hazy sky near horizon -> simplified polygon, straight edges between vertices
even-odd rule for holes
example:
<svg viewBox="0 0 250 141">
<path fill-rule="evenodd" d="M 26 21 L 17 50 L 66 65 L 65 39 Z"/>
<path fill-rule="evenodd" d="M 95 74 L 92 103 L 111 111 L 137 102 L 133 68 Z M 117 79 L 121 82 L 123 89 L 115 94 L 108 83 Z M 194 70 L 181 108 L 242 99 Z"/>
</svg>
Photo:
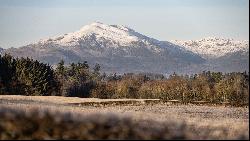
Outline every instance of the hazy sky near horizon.
<svg viewBox="0 0 250 141">
<path fill-rule="evenodd" d="M 0 0 L 0 47 L 6 48 L 13 47 L 17 47 L 37 41 L 40 39 L 51 37 L 78 30 L 83 26 L 91 23 L 97 21 L 107 24 L 117 24 L 127 26 L 145 35 L 161 40 L 183 40 L 198 39 L 210 36 L 229 38 L 233 38 L 241 40 L 248 40 L 249 36 L 249 0 Z"/>
</svg>

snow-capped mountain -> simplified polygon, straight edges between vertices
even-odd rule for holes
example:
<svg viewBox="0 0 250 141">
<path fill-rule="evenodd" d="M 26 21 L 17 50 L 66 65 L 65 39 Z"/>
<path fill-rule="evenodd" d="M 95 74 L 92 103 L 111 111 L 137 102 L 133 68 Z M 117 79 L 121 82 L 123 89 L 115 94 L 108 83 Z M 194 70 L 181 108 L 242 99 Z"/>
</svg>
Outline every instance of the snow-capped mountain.
<svg viewBox="0 0 250 141">
<path fill-rule="evenodd" d="M 172 41 L 172 43 L 167 41 L 161 41 L 145 36 L 126 26 L 114 25 L 109 25 L 98 22 L 94 22 L 81 28 L 77 31 L 58 36 L 40 40 L 31 44 L 22 47 L 6 49 L 1 53 L 9 53 L 14 56 L 19 57 L 29 57 L 55 66 L 62 58 L 67 63 L 88 61 L 88 63 L 92 65 L 98 63 L 101 65 L 102 71 L 109 72 L 125 73 L 126 72 L 142 72 L 169 73 L 177 72 L 182 74 L 191 73 L 197 73 L 205 70 L 220 71 L 242 71 L 249 70 L 249 45 L 248 41 L 237 41 L 232 39 L 212 38 L 207 38 L 195 41 Z"/>
<path fill-rule="evenodd" d="M 204 58 L 207 59 L 213 59 L 221 57 L 225 55 L 230 54 L 237 52 L 249 52 L 249 41 L 245 40 L 239 41 L 240 40 L 228 39 L 213 37 L 207 37 L 209 38 L 205 38 L 198 40 L 193 40 L 183 41 L 175 40 L 171 42 L 173 43 L 182 46 L 186 49 L 193 52 L 198 54 Z"/>
<path fill-rule="evenodd" d="M 58 46 L 72 47 L 81 46 L 86 46 L 87 43 L 89 45 L 87 46 L 92 46 L 102 48 L 111 48 L 116 49 L 118 48 L 122 50 L 127 52 L 129 51 L 129 47 L 138 48 L 142 46 L 146 48 L 155 53 L 159 53 L 163 51 L 167 48 L 169 50 L 176 52 L 182 51 L 188 53 L 193 53 L 184 49 L 169 42 L 165 43 L 152 38 L 150 38 L 135 31 L 125 26 L 113 25 L 108 25 L 98 22 L 94 22 L 93 24 L 87 25 L 83 27 L 78 31 L 66 34 L 59 36 L 46 39 L 43 39 L 38 42 L 32 44 L 34 45 L 38 44 L 43 46 L 44 45 L 52 44 Z M 142 45 L 137 45 L 137 44 L 141 44 Z"/>
<path fill-rule="evenodd" d="M 179 46 L 169 42 L 165 42 L 154 39 L 141 34 L 125 26 L 113 25 L 107 25 L 99 22 L 95 22 L 81 28 L 80 30 L 59 36 L 41 40 L 23 47 L 17 48 L 12 48 L 5 51 L 15 56 L 30 57 L 53 65 L 58 63 L 62 58 L 67 63 L 72 62 L 87 61 L 91 64 L 99 63 L 104 71 L 113 72 L 159 72 L 163 73 L 171 71 L 175 71 L 182 67 L 192 64 L 199 64 L 204 62 L 205 60 L 198 55 Z"/>
</svg>

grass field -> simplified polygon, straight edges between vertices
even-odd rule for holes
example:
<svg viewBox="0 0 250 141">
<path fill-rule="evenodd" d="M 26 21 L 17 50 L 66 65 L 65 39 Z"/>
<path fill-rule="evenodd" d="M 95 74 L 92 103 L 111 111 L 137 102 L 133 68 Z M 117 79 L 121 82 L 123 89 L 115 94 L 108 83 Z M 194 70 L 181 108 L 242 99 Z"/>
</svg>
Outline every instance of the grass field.
<svg viewBox="0 0 250 141">
<path fill-rule="evenodd" d="M 0 120 L 0 139 L 245 139 L 249 139 L 249 107 L 232 107 L 203 105 L 203 106 L 188 104 L 189 105 L 173 104 L 165 104 L 161 103 L 156 99 L 147 100 L 139 99 L 107 99 L 83 98 L 47 96 L 6 96 L 2 95 L 0 98 L 0 111 L 1 115 Z"/>
</svg>

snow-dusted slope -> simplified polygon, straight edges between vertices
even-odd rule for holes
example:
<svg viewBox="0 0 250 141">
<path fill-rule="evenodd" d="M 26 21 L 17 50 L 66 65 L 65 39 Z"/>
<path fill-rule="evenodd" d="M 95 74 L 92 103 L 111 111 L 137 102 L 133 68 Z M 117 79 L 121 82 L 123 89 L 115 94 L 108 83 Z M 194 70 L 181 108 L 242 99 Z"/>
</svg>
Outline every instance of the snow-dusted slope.
<svg viewBox="0 0 250 141">
<path fill-rule="evenodd" d="M 54 44 L 62 46 L 70 47 L 75 46 L 80 46 L 85 44 L 84 42 L 87 40 L 95 41 L 99 46 L 100 47 L 116 48 L 121 47 L 128 47 L 133 46 L 133 44 L 137 42 L 141 42 L 145 44 L 145 46 L 155 52 L 160 52 L 161 48 L 155 46 L 162 44 L 161 42 L 155 39 L 150 38 L 139 33 L 125 26 L 115 25 L 110 25 L 104 24 L 100 22 L 95 22 L 81 28 L 80 30 L 70 33 L 59 36 L 41 40 L 38 43 L 41 44 Z M 37 44 L 37 42 L 36 43 L 33 44 Z"/>
<path fill-rule="evenodd" d="M 171 42 L 181 46 L 182 46 L 186 49 L 193 52 L 198 54 L 202 56 L 203 58 L 208 59 L 215 59 L 221 57 L 225 55 L 230 54 L 237 52 L 249 52 L 249 41 L 245 40 L 239 41 L 240 40 L 228 39 L 212 37 L 209 37 L 207 38 L 202 39 L 198 40 L 193 40 L 183 41 L 175 40 Z"/>
<path fill-rule="evenodd" d="M 78 31 L 70 33 L 57 37 L 41 40 L 40 43 L 45 43 L 49 42 L 57 44 L 64 46 L 71 46 L 80 45 L 79 42 L 81 40 L 90 36 L 95 35 L 96 39 L 100 41 L 103 40 L 108 40 L 112 42 L 114 44 L 118 45 L 118 42 L 120 46 L 125 46 L 131 43 L 139 40 L 137 36 L 134 35 L 135 32 L 131 29 L 128 28 L 124 26 L 107 25 L 99 22 L 94 22 L 93 24 L 87 25 L 83 27 Z"/>
<path fill-rule="evenodd" d="M 0 47 L 0 54 L 4 49 Z"/>
</svg>

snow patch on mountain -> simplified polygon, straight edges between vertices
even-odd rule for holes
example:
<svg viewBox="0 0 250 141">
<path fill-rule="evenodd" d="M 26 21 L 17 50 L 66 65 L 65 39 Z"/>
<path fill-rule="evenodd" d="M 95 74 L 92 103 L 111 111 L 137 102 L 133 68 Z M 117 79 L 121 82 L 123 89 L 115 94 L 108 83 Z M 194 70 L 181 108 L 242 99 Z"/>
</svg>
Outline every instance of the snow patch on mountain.
<svg viewBox="0 0 250 141">
<path fill-rule="evenodd" d="M 4 49 L 0 47 L 0 55 L 1 53 L 2 52 L 4 51 Z"/>
<path fill-rule="evenodd" d="M 42 44 L 50 42 L 56 44 L 63 46 L 73 46 L 80 45 L 80 41 L 86 38 L 93 36 L 98 41 L 108 40 L 114 44 L 119 44 L 119 46 L 126 46 L 130 44 L 139 40 L 138 36 L 135 35 L 137 35 L 134 30 L 124 26 L 112 25 L 108 25 L 98 22 L 94 22 L 94 23 L 87 25 L 83 27 L 78 31 L 77 31 L 59 36 L 50 38 L 49 39 L 41 40 L 38 42 Z"/>
<path fill-rule="evenodd" d="M 205 38 L 198 40 L 189 40 L 187 41 L 173 40 L 172 43 L 179 45 L 188 50 L 200 55 L 201 56 L 206 59 L 213 59 L 221 57 L 227 54 L 229 54 L 241 51 L 242 52 L 249 52 L 249 41 L 245 40 L 240 40 L 242 41 L 232 39 L 228 39 L 213 37 L 207 37 L 209 38 Z"/>
</svg>

